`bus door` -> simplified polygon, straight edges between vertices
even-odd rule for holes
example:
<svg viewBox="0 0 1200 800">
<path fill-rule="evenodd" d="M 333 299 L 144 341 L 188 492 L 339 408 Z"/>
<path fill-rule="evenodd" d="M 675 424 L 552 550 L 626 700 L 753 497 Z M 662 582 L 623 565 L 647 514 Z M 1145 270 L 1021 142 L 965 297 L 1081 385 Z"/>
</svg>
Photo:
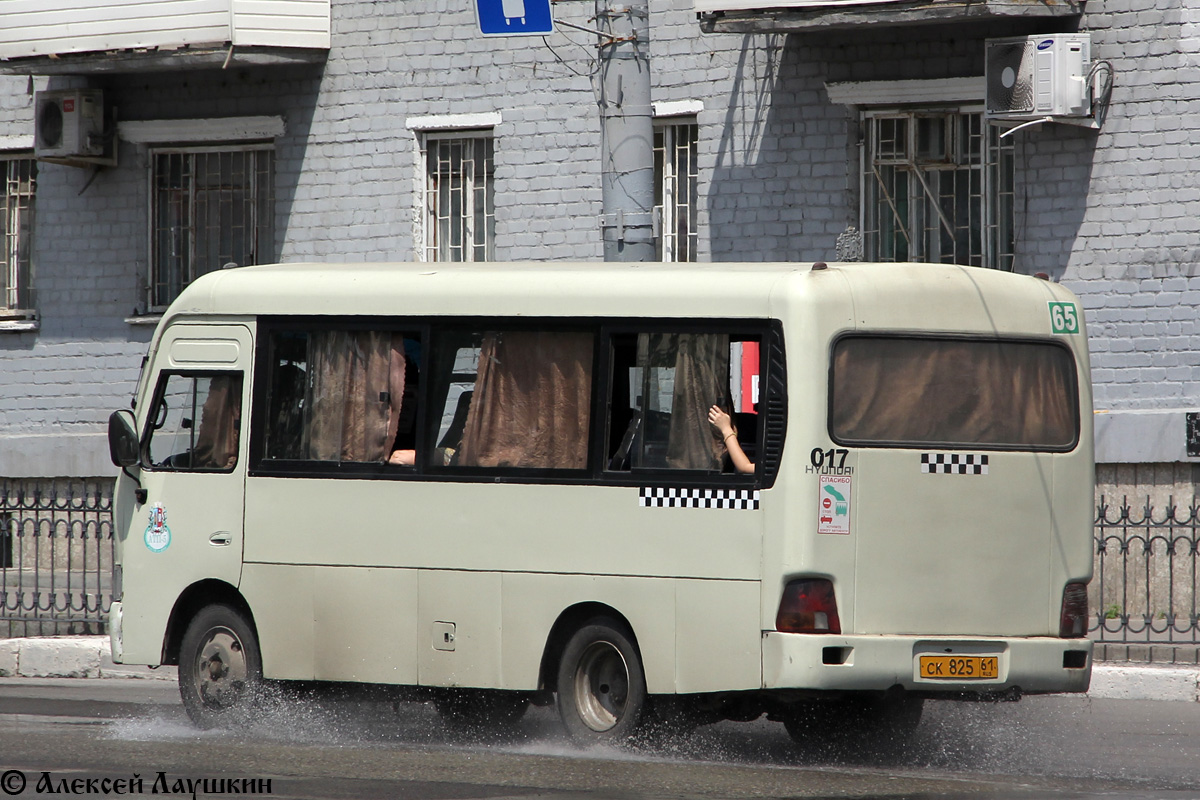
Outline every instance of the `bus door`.
<svg viewBox="0 0 1200 800">
<path fill-rule="evenodd" d="M 130 585 L 146 602 L 126 594 L 126 614 L 169 614 L 171 602 L 162 603 L 196 581 L 213 578 L 236 587 L 240 580 L 243 545 L 243 506 L 247 439 L 243 425 L 247 416 L 252 337 L 247 327 L 239 325 L 177 325 L 165 332 L 148 385 L 153 387 L 143 427 L 141 485 L 146 494 L 144 503 L 136 510 L 124 551 L 125 571 L 136 571 L 140 580 Z M 147 603 L 167 608 L 148 609 Z"/>
<path fill-rule="evenodd" d="M 853 476 L 823 479 L 827 486 L 853 498 L 854 526 L 834 532 L 853 534 L 856 546 L 855 629 L 863 633 L 931 634 L 1052 635 L 1057 632 L 1063 578 L 1046 565 L 1060 563 L 1054 463 L 1078 447 L 1080 424 L 1075 362 L 1071 351 L 1056 341 L 978 336 L 857 335 L 843 338 L 835 344 L 831 428 L 835 439 L 859 452 Z"/>
<path fill-rule="evenodd" d="M 860 466 L 853 480 L 857 502 L 856 628 L 858 632 L 949 635 L 1047 635 L 1062 592 L 1050 586 L 1054 518 L 1052 453 L 947 450 L 931 449 L 876 449 L 858 460 Z"/>
</svg>

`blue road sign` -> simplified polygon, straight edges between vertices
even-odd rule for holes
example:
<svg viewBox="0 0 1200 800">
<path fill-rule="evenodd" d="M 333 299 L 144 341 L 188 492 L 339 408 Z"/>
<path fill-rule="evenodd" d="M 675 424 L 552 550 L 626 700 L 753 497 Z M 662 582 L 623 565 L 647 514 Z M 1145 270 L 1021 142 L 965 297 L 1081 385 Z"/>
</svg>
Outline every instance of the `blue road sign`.
<svg viewBox="0 0 1200 800">
<path fill-rule="evenodd" d="M 475 0 L 479 29 L 484 36 L 544 35 L 554 32 L 550 0 Z"/>
</svg>

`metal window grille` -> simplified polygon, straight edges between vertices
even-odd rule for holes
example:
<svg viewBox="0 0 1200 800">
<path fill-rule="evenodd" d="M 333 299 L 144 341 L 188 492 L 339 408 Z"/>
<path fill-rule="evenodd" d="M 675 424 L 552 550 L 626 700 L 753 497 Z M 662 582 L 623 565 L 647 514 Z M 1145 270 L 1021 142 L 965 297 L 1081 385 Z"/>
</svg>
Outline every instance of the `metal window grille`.
<svg viewBox="0 0 1200 800">
<path fill-rule="evenodd" d="M 862 224 L 867 259 L 878 261 L 924 261 L 1012 269 L 1014 245 L 1014 162 L 1012 141 L 999 139 L 999 130 L 985 122 L 981 109 L 947 111 L 874 111 L 865 115 L 866 151 L 864 155 Z"/>
<path fill-rule="evenodd" d="M 424 137 L 425 180 L 423 256 L 426 261 L 490 261 L 494 259 L 495 238 L 494 191 L 494 142 L 490 131 L 449 137 L 431 134 Z"/>
<path fill-rule="evenodd" d="M 32 273 L 32 245 L 37 175 L 37 162 L 29 156 L 0 156 L 0 174 L 4 181 L 4 190 L 0 198 L 0 235 L 3 245 L 0 251 L 0 308 L 13 309 L 29 309 L 33 307 L 31 279 Z"/>
<path fill-rule="evenodd" d="M 657 257 L 662 261 L 695 261 L 698 242 L 697 223 L 697 191 L 698 177 L 697 158 L 698 126 L 695 121 L 674 121 L 655 125 L 654 139 L 655 202 L 660 221 L 660 232 L 656 247 Z"/>
<path fill-rule="evenodd" d="M 150 304 L 158 309 L 166 306 L 198 276 L 219 269 L 229 262 L 242 266 L 271 261 L 274 247 L 274 162 L 270 144 L 206 149 L 158 149 L 152 154 L 152 194 Z"/>
</svg>

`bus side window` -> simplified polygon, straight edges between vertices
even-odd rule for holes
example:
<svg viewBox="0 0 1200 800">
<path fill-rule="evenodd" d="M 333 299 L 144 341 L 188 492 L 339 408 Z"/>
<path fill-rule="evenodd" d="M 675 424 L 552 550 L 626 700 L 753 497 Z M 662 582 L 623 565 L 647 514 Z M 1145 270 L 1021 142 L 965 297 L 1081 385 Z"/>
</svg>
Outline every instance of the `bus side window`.
<svg viewBox="0 0 1200 800">
<path fill-rule="evenodd" d="M 586 469 L 590 415 L 594 335 L 584 331 L 478 331 L 474 332 L 449 332 L 436 339 L 434 351 L 435 409 L 431 439 L 436 445 L 429 459 L 430 466 L 544 469 Z"/>
<path fill-rule="evenodd" d="M 389 463 L 393 464 L 411 466 L 416 464 L 417 434 L 417 414 L 420 389 L 421 372 L 420 368 L 421 352 L 420 342 L 414 338 L 406 337 L 402 339 L 403 361 L 400 378 L 401 383 L 399 403 L 393 402 L 394 416 L 390 423 L 390 435 L 392 439 Z M 393 373 L 390 378 L 392 392 L 397 391 L 396 365 L 393 363 Z"/>
<path fill-rule="evenodd" d="M 268 414 L 266 434 L 266 454 L 269 459 L 298 459 L 303 457 L 308 374 L 307 355 L 307 335 L 290 333 L 273 336 L 270 341 L 271 374 L 268 379 Z"/>
<path fill-rule="evenodd" d="M 167 375 L 163 377 L 148 445 L 150 468 L 158 470 L 227 471 L 236 466 L 240 436 L 241 408 L 241 373 L 201 376 Z"/>
<path fill-rule="evenodd" d="M 268 415 L 265 451 L 266 459 L 372 463 L 414 463 L 420 351 L 419 338 L 392 331 L 319 330 L 311 332 L 278 332 L 271 337 L 268 385 Z"/>
<path fill-rule="evenodd" d="M 712 473 L 732 471 L 724 440 L 709 421 L 709 409 L 715 405 L 731 416 L 742 450 L 753 460 L 757 439 L 758 339 L 737 339 L 725 333 L 668 333 L 615 334 L 611 339 L 613 368 L 608 431 L 608 469 L 616 471 L 644 469 L 686 470 Z"/>
</svg>

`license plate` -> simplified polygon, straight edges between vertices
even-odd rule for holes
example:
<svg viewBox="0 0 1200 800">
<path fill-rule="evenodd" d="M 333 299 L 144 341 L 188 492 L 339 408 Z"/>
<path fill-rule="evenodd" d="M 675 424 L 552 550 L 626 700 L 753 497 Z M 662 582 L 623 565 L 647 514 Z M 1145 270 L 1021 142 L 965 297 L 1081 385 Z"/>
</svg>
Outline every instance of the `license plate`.
<svg viewBox="0 0 1200 800">
<path fill-rule="evenodd" d="M 998 661 L 997 656 L 954 655 L 922 655 L 919 659 L 920 678 L 931 680 L 946 680 L 950 681 L 995 679 L 999 678 Z"/>
</svg>

